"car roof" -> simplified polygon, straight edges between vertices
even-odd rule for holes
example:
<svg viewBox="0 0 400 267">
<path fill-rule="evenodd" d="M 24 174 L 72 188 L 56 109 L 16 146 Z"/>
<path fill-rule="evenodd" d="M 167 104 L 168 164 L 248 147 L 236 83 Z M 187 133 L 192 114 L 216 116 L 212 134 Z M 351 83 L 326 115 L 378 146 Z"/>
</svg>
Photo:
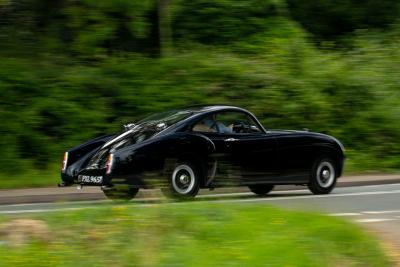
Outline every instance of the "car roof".
<svg viewBox="0 0 400 267">
<path fill-rule="evenodd" d="M 251 115 L 263 131 L 267 132 L 258 120 L 252 113 L 245 109 L 238 107 L 230 105 L 218 104 L 211 105 L 197 105 L 181 108 L 175 109 L 175 111 L 180 111 L 192 113 L 187 118 L 174 124 L 169 127 L 164 131 L 161 131 L 165 134 L 169 132 L 179 130 L 183 127 L 189 123 L 189 124 L 195 120 L 204 116 L 206 116 L 211 113 L 222 111 L 237 111 L 245 113 Z"/>
<path fill-rule="evenodd" d="M 181 110 L 190 111 L 194 113 L 203 113 L 213 111 L 227 110 L 231 109 L 246 111 L 241 108 L 234 106 L 228 105 L 216 104 L 214 105 L 197 105 L 186 107 L 179 110 Z"/>
</svg>

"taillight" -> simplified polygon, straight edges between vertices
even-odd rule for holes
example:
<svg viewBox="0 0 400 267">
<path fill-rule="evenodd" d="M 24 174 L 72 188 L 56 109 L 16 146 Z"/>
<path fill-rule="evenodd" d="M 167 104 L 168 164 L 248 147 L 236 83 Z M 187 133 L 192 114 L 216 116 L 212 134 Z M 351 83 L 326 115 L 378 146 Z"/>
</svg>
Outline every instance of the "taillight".
<svg viewBox="0 0 400 267">
<path fill-rule="evenodd" d="M 65 151 L 64 156 L 62 163 L 62 167 L 61 170 L 64 171 L 66 170 L 68 159 L 68 152 L 66 152 Z"/>
<path fill-rule="evenodd" d="M 114 159 L 113 158 L 113 154 L 109 154 L 106 164 L 106 174 L 110 174 L 111 172 Z"/>
</svg>

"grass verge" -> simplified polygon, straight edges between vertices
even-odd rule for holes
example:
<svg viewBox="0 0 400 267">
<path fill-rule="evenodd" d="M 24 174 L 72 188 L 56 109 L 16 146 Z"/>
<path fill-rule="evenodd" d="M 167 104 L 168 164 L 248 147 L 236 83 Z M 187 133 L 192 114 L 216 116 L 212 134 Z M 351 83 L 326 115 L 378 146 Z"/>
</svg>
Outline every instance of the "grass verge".
<svg viewBox="0 0 400 267">
<path fill-rule="evenodd" d="M 236 204 L 191 202 L 167 205 L 158 204 L 146 206 L 139 206 L 127 204 L 104 204 L 100 207 L 87 209 L 19 216 L 0 216 L 0 223 L 3 227 L 0 239 L 0 266 L 71 266 L 75 267 L 86 266 L 389 266 L 390 264 L 377 241 L 355 225 L 336 218 L 310 213 L 286 211 L 259 204 Z M 31 219 L 33 224 L 40 222 L 41 227 L 31 227 L 26 223 L 19 231 L 17 221 Z M 12 236 L 20 234 L 25 236 L 19 239 Z M 22 245 L 14 242 L 24 240 Z M 9 230 L 4 225 L 12 225 Z M 34 231 L 41 231 L 36 236 Z"/>
<path fill-rule="evenodd" d="M 55 186 L 61 181 L 60 174 L 60 167 L 54 165 L 50 168 L 39 170 L 31 169 L 25 170 L 21 173 L 14 174 L 10 174 L 0 173 L 0 189 L 10 189 L 29 188 L 46 187 L 51 186 Z"/>
</svg>

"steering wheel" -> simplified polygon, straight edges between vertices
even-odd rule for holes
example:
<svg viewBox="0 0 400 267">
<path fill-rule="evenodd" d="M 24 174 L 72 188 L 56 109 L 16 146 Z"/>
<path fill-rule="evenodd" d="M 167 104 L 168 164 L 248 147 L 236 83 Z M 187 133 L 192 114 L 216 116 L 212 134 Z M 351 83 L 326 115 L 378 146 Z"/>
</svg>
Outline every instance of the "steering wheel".
<svg viewBox="0 0 400 267">
<path fill-rule="evenodd" d="M 232 128 L 233 132 L 238 133 L 245 133 L 246 128 L 247 128 L 245 124 L 246 123 L 244 123 L 240 121 L 234 123 Z"/>
</svg>

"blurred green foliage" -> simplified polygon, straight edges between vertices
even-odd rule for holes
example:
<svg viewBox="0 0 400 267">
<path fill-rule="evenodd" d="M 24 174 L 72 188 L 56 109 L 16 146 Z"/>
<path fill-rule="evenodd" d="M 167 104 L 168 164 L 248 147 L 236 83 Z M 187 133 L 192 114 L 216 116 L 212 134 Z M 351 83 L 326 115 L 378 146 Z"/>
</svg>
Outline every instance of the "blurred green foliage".
<svg viewBox="0 0 400 267">
<path fill-rule="evenodd" d="M 89 266 L 226 266 L 391 266 L 378 242 L 357 226 L 336 218 L 308 213 L 287 211 L 256 204 L 226 204 L 197 202 L 174 205 L 165 204 L 145 206 L 101 204 L 96 207 L 58 212 L 25 216 L 0 216 L 0 228 L 7 223 L 14 226 L 3 229 L 0 237 L 0 265 L 20 267 Z M 29 218 L 30 227 L 22 228 L 20 222 Z"/>
<path fill-rule="evenodd" d="M 276 25 L 269 22 L 276 17 L 285 17 L 287 12 L 283 1 L 265 0 L 248 0 L 244 1 L 230 0 L 219 0 L 215 1 L 209 0 L 198 0 L 196 1 L 180 1 L 175 7 L 174 17 L 172 25 L 174 37 L 180 40 L 191 40 L 206 44 L 226 44 L 230 42 L 240 40 L 254 34 L 270 29 Z"/>
<path fill-rule="evenodd" d="M 119 131 L 122 124 L 134 121 L 151 112 L 202 103 L 225 103 L 246 107 L 258 116 L 266 128 L 308 129 L 334 135 L 344 143 L 349 156 L 347 171 L 367 171 L 398 170 L 400 165 L 400 79 L 398 73 L 400 66 L 400 26 L 395 19 L 399 14 L 395 1 L 369 1 L 365 4 L 354 1 L 319 1 L 310 9 L 310 1 L 256 0 L 195 0 L 191 1 L 73 0 L 2 0 L 0 5 L 0 118 L 2 122 L 0 144 L 0 181 L 35 174 L 35 185 L 47 184 L 49 180 L 37 177 L 37 170 L 54 169 L 54 181 L 57 175 L 54 167 L 60 160 L 64 150 L 101 134 Z M 160 30 L 171 29 L 172 54 L 161 55 Z M 169 14 L 168 25 L 160 28 L 159 7 L 161 1 Z M 345 27 L 334 19 L 350 18 Z M 367 20 L 375 12 L 380 15 Z M 27 184 L 21 177 L 21 185 Z"/>
<path fill-rule="evenodd" d="M 289 9 L 292 16 L 304 26 L 306 30 L 314 34 L 317 39 L 334 39 L 339 37 L 344 34 L 350 33 L 357 29 L 385 29 L 396 21 L 399 17 L 400 5 L 397 0 L 383 0 L 379 1 L 375 0 L 344 0 L 340 1 L 326 0 L 287 0 Z"/>
</svg>

